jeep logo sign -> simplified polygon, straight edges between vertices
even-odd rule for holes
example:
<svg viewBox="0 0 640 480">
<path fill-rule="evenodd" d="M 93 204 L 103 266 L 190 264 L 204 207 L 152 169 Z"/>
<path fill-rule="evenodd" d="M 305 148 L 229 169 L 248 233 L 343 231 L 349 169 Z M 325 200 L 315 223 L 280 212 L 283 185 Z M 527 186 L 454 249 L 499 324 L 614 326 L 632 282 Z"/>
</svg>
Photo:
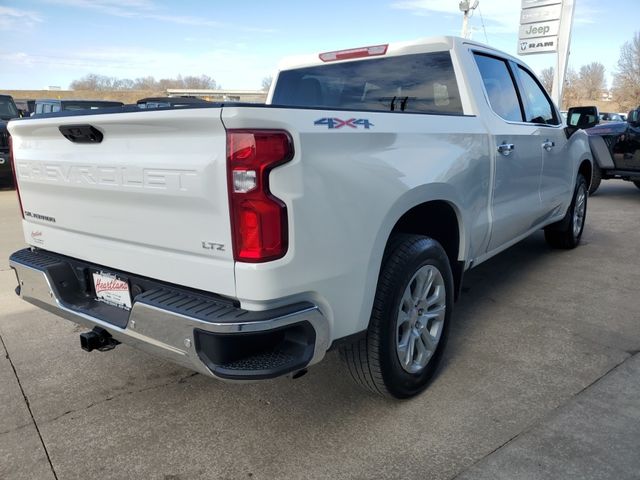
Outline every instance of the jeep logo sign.
<svg viewBox="0 0 640 480">
<path fill-rule="evenodd" d="M 519 38 L 522 39 L 543 37 L 554 36 L 558 34 L 559 30 L 559 20 L 544 22 L 537 23 L 533 23 L 520 26 L 519 31 Z"/>
</svg>

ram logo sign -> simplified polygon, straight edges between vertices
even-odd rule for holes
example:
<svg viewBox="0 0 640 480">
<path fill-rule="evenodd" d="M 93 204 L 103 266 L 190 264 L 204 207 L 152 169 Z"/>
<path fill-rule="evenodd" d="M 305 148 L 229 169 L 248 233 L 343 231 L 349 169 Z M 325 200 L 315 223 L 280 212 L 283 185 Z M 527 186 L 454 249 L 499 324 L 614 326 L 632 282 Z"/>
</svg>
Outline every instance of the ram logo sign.
<svg viewBox="0 0 640 480">
<path fill-rule="evenodd" d="M 539 39 L 534 39 L 522 41 L 519 44 L 519 54 L 546 53 L 555 52 L 557 48 L 557 36 L 553 37 L 547 37 Z"/>
</svg>

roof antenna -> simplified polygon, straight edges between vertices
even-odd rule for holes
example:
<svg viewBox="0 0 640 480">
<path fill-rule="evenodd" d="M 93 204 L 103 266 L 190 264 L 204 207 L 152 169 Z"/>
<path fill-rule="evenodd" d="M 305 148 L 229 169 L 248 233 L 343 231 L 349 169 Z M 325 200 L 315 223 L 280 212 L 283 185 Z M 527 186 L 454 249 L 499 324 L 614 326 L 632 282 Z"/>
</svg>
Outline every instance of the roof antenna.
<svg viewBox="0 0 640 480">
<path fill-rule="evenodd" d="M 478 7 L 479 0 L 472 1 L 468 0 L 462 0 L 459 4 L 459 8 L 463 13 L 463 21 L 461 33 L 461 37 L 466 38 L 470 38 L 472 32 L 469 30 L 468 23 L 469 18 L 473 15 L 473 11 Z M 472 12 L 470 16 L 469 12 Z"/>
</svg>

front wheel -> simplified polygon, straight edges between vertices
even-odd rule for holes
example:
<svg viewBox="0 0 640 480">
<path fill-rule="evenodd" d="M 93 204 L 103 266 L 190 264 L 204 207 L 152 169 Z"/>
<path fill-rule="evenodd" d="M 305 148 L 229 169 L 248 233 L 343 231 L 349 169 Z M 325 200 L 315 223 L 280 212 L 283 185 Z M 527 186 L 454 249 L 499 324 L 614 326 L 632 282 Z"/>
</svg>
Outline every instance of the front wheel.
<svg viewBox="0 0 640 480">
<path fill-rule="evenodd" d="M 571 204 L 564 218 L 558 222 L 545 227 L 544 231 L 546 240 L 550 246 L 555 248 L 568 249 L 574 248 L 579 244 L 584 228 L 586 215 L 588 192 L 586 181 L 580 173 L 577 178 L 575 189 Z"/>
<path fill-rule="evenodd" d="M 417 235 L 397 234 L 391 238 L 385 254 L 376 292 L 373 309 L 366 337 L 341 348 L 341 355 L 356 383 L 375 393 L 394 398 L 409 398 L 423 391 L 435 373 L 445 348 L 453 306 L 453 278 L 448 257 L 440 244 L 431 238 Z"/>
</svg>

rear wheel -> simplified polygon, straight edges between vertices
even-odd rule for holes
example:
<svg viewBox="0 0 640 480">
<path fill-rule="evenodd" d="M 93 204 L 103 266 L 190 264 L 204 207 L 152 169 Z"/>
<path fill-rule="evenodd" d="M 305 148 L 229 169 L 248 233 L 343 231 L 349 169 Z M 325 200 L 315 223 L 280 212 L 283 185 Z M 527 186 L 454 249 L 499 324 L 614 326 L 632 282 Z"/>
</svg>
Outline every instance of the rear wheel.
<svg viewBox="0 0 640 480">
<path fill-rule="evenodd" d="M 593 166 L 591 183 L 589 187 L 589 195 L 593 195 L 598 189 L 601 183 L 602 179 L 602 170 L 598 165 L 594 163 Z"/>
<path fill-rule="evenodd" d="M 640 189 L 640 181 L 633 181 L 634 185 L 638 188 Z"/>
<path fill-rule="evenodd" d="M 447 340 L 450 319 L 453 307 L 453 278 L 448 258 L 441 245 L 427 236 L 399 234 L 393 236 L 386 251 L 378 283 L 370 324 L 365 338 L 341 348 L 341 354 L 354 380 L 364 388 L 384 396 L 399 398 L 408 398 L 424 390 L 433 376 L 441 359 Z"/>
<path fill-rule="evenodd" d="M 583 231 L 586 218 L 587 201 L 588 193 L 585 179 L 582 175 L 578 175 L 572 201 L 570 206 L 564 218 L 560 221 L 545 227 L 544 231 L 546 240 L 548 244 L 555 248 L 570 249 L 574 248 L 579 244 Z"/>
</svg>

